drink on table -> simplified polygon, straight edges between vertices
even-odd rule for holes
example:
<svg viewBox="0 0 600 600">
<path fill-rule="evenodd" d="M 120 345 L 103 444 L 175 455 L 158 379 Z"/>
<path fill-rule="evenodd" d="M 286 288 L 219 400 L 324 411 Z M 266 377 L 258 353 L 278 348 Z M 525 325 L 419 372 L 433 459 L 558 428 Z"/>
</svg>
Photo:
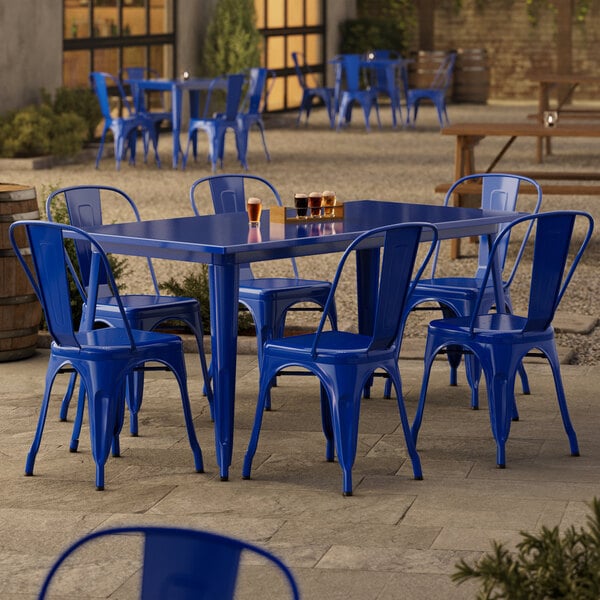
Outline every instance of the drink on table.
<svg viewBox="0 0 600 600">
<path fill-rule="evenodd" d="M 327 190 L 322 193 L 323 204 L 324 210 L 324 217 L 331 217 L 335 216 L 335 212 L 333 207 L 336 205 L 336 195 L 334 191 Z"/>
<path fill-rule="evenodd" d="M 311 217 L 321 217 L 322 195 L 320 192 L 312 192 L 309 194 L 308 203 Z"/>
<path fill-rule="evenodd" d="M 255 197 L 250 197 L 247 201 L 247 209 L 249 222 L 251 225 L 255 225 L 259 224 L 262 211 L 262 203 L 260 199 Z"/>
<path fill-rule="evenodd" d="M 296 193 L 294 199 L 294 203 L 297 213 L 298 218 L 307 218 L 308 206 L 308 196 L 303 193 Z"/>
</svg>

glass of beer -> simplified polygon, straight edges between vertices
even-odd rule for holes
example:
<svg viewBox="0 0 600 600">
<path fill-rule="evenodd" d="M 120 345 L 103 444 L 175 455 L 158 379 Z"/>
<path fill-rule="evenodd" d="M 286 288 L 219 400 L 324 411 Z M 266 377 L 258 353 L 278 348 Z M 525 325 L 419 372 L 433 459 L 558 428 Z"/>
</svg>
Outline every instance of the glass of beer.
<svg viewBox="0 0 600 600">
<path fill-rule="evenodd" d="M 308 206 L 308 196 L 303 193 L 296 193 L 294 197 L 294 203 L 297 213 L 298 218 L 307 218 Z"/>
<path fill-rule="evenodd" d="M 249 222 L 250 225 L 257 226 L 259 225 L 262 211 L 262 202 L 259 198 L 255 197 L 250 197 L 247 201 L 247 210 Z"/>
<path fill-rule="evenodd" d="M 308 204 L 310 211 L 310 217 L 321 217 L 322 196 L 322 192 L 310 192 L 308 199 Z"/>
<path fill-rule="evenodd" d="M 335 216 L 335 212 L 333 207 L 335 207 L 336 203 L 336 195 L 334 191 L 327 190 L 322 193 L 323 205 L 324 208 L 323 212 L 325 217 L 331 217 Z"/>
</svg>

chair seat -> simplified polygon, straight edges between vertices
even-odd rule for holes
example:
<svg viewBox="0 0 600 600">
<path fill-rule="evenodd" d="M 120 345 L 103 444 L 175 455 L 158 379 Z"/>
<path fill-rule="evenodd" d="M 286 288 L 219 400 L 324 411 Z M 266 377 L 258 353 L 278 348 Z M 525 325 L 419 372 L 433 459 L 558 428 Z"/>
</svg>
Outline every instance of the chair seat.
<svg viewBox="0 0 600 600">
<path fill-rule="evenodd" d="M 173 316 L 173 308 L 179 311 L 184 311 L 187 307 L 191 311 L 198 311 L 198 301 L 194 298 L 163 295 L 145 294 L 130 294 L 121 296 L 122 303 L 126 312 L 151 310 L 153 315 L 160 316 L 162 308 L 167 316 Z M 119 309 L 116 300 L 113 296 L 99 298 L 97 302 L 97 315 L 107 312 L 113 312 L 118 313 Z"/>
<path fill-rule="evenodd" d="M 370 336 L 341 331 L 326 331 L 321 333 L 319 338 L 318 355 L 319 361 L 327 362 L 328 357 L 337 364 L 350 360 L 352 362 L 359 362 L 369 355 L 369 358 L 385 354 L 383 352 L 367 351 L 372 340 Z M 296 355 L 301 355 L 305 358 L 311 354 L 311 350 L 314 339 L 314 334 L 303 334 L 305 335 L 291 336 L 266 342 L 264 349 L 265 355 L 274 352 L 280 357 L 284 355 L 292 357 Z M 353 353 L 351 357 L 345 356 L 348 351 Z"/>
<path fill-rule="evenodd" d="M 81 348 L 75 347 L 69 347 L 53 345 L 52 350 L 56 354 L 67 357 L 70 353 L 79 356 L 83 354 L 101 354 L 106 352 L 106 348 L 110 347 L 112 359 L 120 348 L 126 353 L 130 354 L 131 343 L 124 328 L 107 327 L 88 331 L 81 331 L 76 333 L 76 339 L 81 344 Z M 177 335 L 160 333 L 133 329 L 132 332 L 137 350 L 142 350 L 146 347 L 150 347 L 154 355 L 157 350 L 163 350 L 172 346 L 180 347 L 182 344 L 181 339 Z"/>
<path fill-rule="evenodd" d="M 453 343 L 462 342 L 467 346 L 471 343 L 505 343 L 510 344 L 543 342 L 554 337 L 554 332 L 551 326 L 539 331 L 527 331 L 523 329 L 528 322 L 527 318 L 516 315 L 503 313 L 491 313 L 476 317 L 473 321 L 473 329 L 470 328 L 472 321 L 472 317 L 462 317 L 432 320 L 429 325 L 429 333 L 439 338 L 446 333 L 452 336 Z M 477 340 L 473 342 L 473 333 L 477 334 Z"/>
<path fill-rule="evenodd" d="M 254 296 L 256 297 L 276 294 L 281 298 L 285 298 L 288 293 L 290 297 L 298 298 L 298 292 L 302 291 L 303 295 L 308 298 L 315 294 L 328 296 L 330 288 L 330 284 L 324 281 L 290 278 L 257 278 L 253 279 L 241 280 L 239 286 L 240 292 L 240 296 Z"/>
</svg>

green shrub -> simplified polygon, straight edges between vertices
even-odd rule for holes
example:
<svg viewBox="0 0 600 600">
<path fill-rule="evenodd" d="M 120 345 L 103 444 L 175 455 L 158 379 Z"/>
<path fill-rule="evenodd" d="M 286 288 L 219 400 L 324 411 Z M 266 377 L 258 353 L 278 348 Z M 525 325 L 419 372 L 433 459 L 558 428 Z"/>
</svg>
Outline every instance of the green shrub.
<svg viewBox="0 0 600 600">
<path fill-rule="evenodd" d="M 83 87 L 72 88 L 62 87 L 56 90 L 54 99 L 51 103 L 55 113 L 59 114 L 66 113 L 74 113 L 83 118 L 87 126 L 87 142 L 94 140 L 96 129 L 102 118 L 99 103 L 95 94 L 91 89 Z"/>
<path fill-rule="evenodd" d="M 369 50 L 378 49 L 394 50 L 402 54 L 406 51 L 404 32 L 396 22 L 389 20 L 365 18 L 342 21 L 339 26 L 341 39 L 340 44 L 340 53 L 363 54 Z"/>
<path fill-rule="evenodd" d="M 201 264 L 198 271 L 192 272 L 185 276 L 181 283 L 172 277 L 165 282 L 159 283 L 159 288 L 173 295 L 190 297 L 198 299 L 201 307 L 202 321 L 204 333 L 208 335 L 211 331 L 210 322 L 210 301 L 208 277 L 208 265 Z M 239 314 L 238 321 L 238 330 L 242 333 L 248 333 L 252 330 L 254 326 L 252 318 L 250 314 L 247 310 L 242 309 Z"/>
<path fill-rule="evenodd" d="M 536 600 L 558 598 L 574 600 L 595 600 L 600 598 L 600 500 L 595 497 L 591 504 L 592 513 L 588 518 L 588 527 L 578 529 L 572 526 L 561 534 L 558 527 L 551 529 L 543 527 L 538 534 L 521 533 L 523 539 L 517 546 L 517 553 L 513 554 L 501 543 L 494 542 L 492 552 L 484 555 L 473 567 L 462 560 L 456 565 L 457 570 L 452 576 L 453 581 L 460 583 L 472 579 L 479 579 L 482 583 L 477 599 Z"/>
<path fill-rule="evenodd" d="M 8 115 L 0 123 L 0 156 L 9 158 L 29 157 L 49 154 L 62 157 L 74 155 L 81 150 L 87 137 L 87 126 L 82 117 L 71 112 L 57 114 L 46 102 L 39 105 L 31 105 Z"/>
</svg>

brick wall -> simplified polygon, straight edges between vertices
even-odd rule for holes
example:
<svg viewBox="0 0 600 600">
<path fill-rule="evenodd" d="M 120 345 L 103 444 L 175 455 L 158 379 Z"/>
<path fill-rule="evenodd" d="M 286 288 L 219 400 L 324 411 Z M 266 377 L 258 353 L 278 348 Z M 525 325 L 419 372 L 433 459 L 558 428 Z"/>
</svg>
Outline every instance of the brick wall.
<svg viewBox="0 0 600 600">
<path fill-rule="evenodd" d="M 488 58 L 490 87 L 489 98 L 494 99 L 519 99 L 524 100 L 537 98 L 537 87 L 527 78 L 530 73 L 554 71 L 556 67 L 556 27 L 553 13 L 545 10 L 536 26 L 532 26 L 528 19 L 524 0 L 504 1 L 498 0 L 481 10 L 476 10 L 474 0 L 464 0 L 460 13 L 448 8 L 437 8 L 435 14 L 435 49 L 440 50 L 463 48 L 485 48 Z M 573 50 L 573 72 L 587 72 L 600 75 L 600 6 L 595 4 L 583 24 L 573 26 L 572 44 Z M 577 99 L 600 100 L 600 88 L 587 86 L 577 92 Z"/>
</svg>

